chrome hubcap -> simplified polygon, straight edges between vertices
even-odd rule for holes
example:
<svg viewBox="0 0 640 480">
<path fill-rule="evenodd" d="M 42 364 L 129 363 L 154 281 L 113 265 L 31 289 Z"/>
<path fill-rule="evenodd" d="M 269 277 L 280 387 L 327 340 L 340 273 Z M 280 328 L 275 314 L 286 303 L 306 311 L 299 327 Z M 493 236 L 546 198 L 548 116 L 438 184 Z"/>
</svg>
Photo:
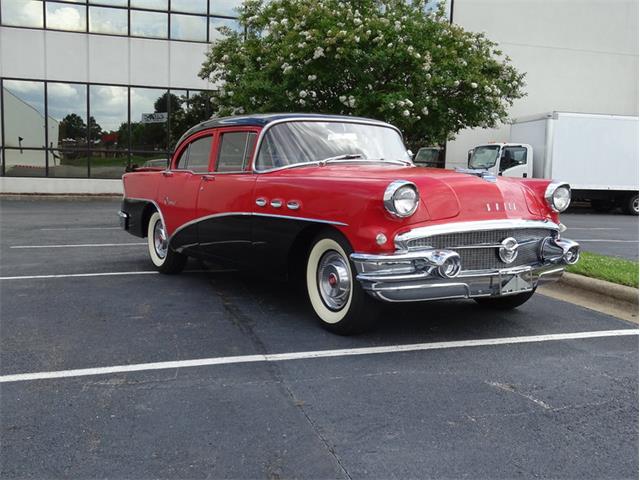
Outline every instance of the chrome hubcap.
<svg viewBox="0 0 640 480">
<path fill-rule="evenodd" d="M 348 301 L 351 289 L 351 275 L 349 266 L 346 259 L 342 255 L 335 251 L 329 251 L 324 254 L 320 260 L 317 273 L 317 279 L 319 292 L 323 302 L 330 310 L 337 311 L 344 307 Z"/>
<path fill-rule="evenodd" d="M 634 200 L 632 205 L 634 212 L 638 213 L 639 209 L 639 200 L 637 196 Z"/>
<path fill-rule="evenodd" d="M 164 259 L 167 253 L 167 249 L 168 245 L 166 232 L 163 225 L 161 220 L 159 220 L 155 223 L 153 235 L 154 246 L 157 256 Z"/>
</svg>

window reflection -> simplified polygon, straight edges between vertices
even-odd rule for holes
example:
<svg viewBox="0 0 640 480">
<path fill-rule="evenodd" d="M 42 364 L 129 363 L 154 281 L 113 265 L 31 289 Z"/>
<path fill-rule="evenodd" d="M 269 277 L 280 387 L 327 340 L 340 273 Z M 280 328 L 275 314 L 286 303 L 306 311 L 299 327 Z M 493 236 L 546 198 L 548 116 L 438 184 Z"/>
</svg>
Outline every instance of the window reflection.
<svg viewBox="0 0 640 480">
<path fill-rule="evenodd" d="M 0 6 L 2 13 L 2 25 L 38 28 L 43 28 L 43 7 L 41 1 L 29 0 L 0 0 Z"/>
<path fill-rule="evenodd" d="M 46 22 L 47 28 L 60 30 L 75 31 L 86 31 L 86 7 L 84 6 L 59 3 L 46 1 Z"/>
<path fill-rule="evenodd" d="M 123 9 L 100 7 L 89 7 L 89 32 L 94 33 L 99 33 L 121 35 L 127 35 L 128 31 L 128 24 L 127 11 Z"/>
<path fill-rule="evenodd" d="M 97 126 L 92 134 L 91 147 L 90 168 L 92 177 L 119 178 L 125 170 L 128 160 L 129 136 L 128 111 L 128 87 L 123 87 L 100 85 L 90 85 L 89 92 L 90 114 Z"/>
<path fill-rule="evenodd" d="M 40 148 L 45 147 L 44 82 L 28 81 L 3 80 L 3 91 L 4 103 L 3 107 L 4 121 L 5 145 L 10 147 L 25 148 L 31 147 Z"/>
<path fill-rule="evenodd" d="M 207 23 L 205 17 L 190 15 L 171 14 L 171 38 L 174 39 L 192 41 L 199 41 L 203 42 L 207 40 Z"/>
<path fill-rule="evenodd" d="M 173 110 L 180 108 L 177 98 L 169 95 L 167 90 L 135 87 L 131 89 L 131 150 L 154 151 L 166 151 L 168 146 L 168 135 L 167 124 L 169 107 Z"/>
<path fill-rule="evenodd" d="M 136 8 L 141 8 L 157 10 L 168 10 L 168 0 L 131 0 L 131 7 Z"/>
<path fill-rule="evenodd" d="M 103 5 L 114 6 L 120 6 L 124 7 L 128 6 L 128 0 L 89 0 L 89 4 Z"/>
<path fill-rule="evenodd" d="M 168 15 L 165 13 L 150 12 L 131 10 L 130 14 L 131 24 L 131 35 L 136 36 L 158 38 L 167 38 L 168 28 Z"/>
<path fill-rule="evenodd" d="M 240 24 L 237 20 L 211 17 L 209 21 L 209 38 L 210 42 L 212 42 L 225 38 L 225 35 L 218 29 L 221 28 L 226 27 L 236 32 L 240 32 L 242 28 Z"/>
<path fill-rule="evenodd" d="M 210 0 L 210 14 L 215 15 L 228 16 L 235 17 L 239 15 L 238 9 L 242 4 L 242 0 Z"/>
<path fill-rule="evenodd" d="M 207 0 L 171 0 L 171 11 L 182 12 L 207 14 Z"/>
<path fill-rule="evenodd" d="M 42 177 L 46 175 L 45 155 L 44 150 L 34 150 L 4 149 L 5 176 L 28 177 Z"/>
</svg>

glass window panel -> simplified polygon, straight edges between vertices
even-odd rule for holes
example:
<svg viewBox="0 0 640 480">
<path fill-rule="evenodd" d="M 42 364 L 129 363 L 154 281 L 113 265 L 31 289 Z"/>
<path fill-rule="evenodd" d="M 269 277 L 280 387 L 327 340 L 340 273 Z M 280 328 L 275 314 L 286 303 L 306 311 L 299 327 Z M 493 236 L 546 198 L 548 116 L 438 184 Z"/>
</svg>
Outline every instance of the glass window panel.
<svg viewBox="0 0 640 480">
<path fill-rule="evenodd" d="M 45 150 L 34 150 L 4 149 L 5 173 L 6 176 L 29 177 L 42 177 L 46 175 L 45 154 Z"/>
<path fill-rule="evenodd" d="M 227 27 L 234 31 L 241 32 L 242 28 L 240 24 L 237 20 L 220 18 L 210 17 L 209 24 L 209 40 L 212 42 L 224 38 L 224 34 L 216 29 L 223 27 Z"/>
<path fill-rule="evenodd" d="M 86 31 L 86 6 L 74 5 L 60 3 L 48 1 L 46 4 L 46 22 L 47 28 L 54 29 L 72 31 Z"/>
<path fill-rule="evenodd" d="M 47 102 L 49 122 L 48 147 L 65 151 L 65 155 L 70 151 L 87 149 L 87 85 L 52 82 L 48 84 L 47 93 Z"/>
<path fill-rule="evenodd" d="M 221 144 L 215 171 L 224 172 L 236 172 L 243 171 L 254 142 L 256 134 L 252 132 L 233 132 L 229 133 L 224 133 L 221 137 Z"/>
<path fill-rule="evenodd" d="M 172 11 L 192 13 L 196 13 L 207 14 L 207 0 L 171 0 L 171 9 Z"/>
<path fill-rule="evenodd" d="M 124 173 L 129 170 L 129 153 L 110 150 L 104 151 L 96 150 L 92 150 L 89 160 L 90 162 L 90 174 L 91 178 L 121 178 Z"/>
<path fill-rule="evenodd" d="M 168 28 L 168 15 L 164 13 L 150 12 L 132 10 L 130 11 L 131 19 L 131 35 L 135 36 L 155 38 L 167 38 Z"/>
<path fill-rule="evenodd" d="M 188 107 L 187 90 L 170 90 L 171 106 L 169 126 L 170 130 L 169 149 L 174 149 L 177 141 L 181 136 L 189 127 L 185 127 L 188 111 Z"/>
<path fill-rule="evenodd" d="M 4 103 L 3 107 L 4 121 L 5 145 L 12 147 L 30 147 L 45 148 L 44 83 L 35 81 L 3 80 L 3 89 Z"/>
<path fill-rule="evenodd" d="M 166 168 L 168 164 L 170 156 L 166 153 L 160 152 L 131 152 L 131 162 L 130 169 L 142 167 L 157 167 Z"/>
<path fill-rule="evenodd" d="M 171 39 L 194 41 L 200 41 L 205 42 L 207 39 L 207 24 L 206 17 L 187 15 L 171 14 Z"/>
<path fill-rule="evenodd" d="M 168 113 L 168 91 L 160 89 L 142 88 L 131 88 L 131 146 L 133 150 L 156 151 L 166 151 L 168 146 L 168 132 L 167 127 Z"/>
<path fill-rule="evenodd" d="M 131 0 L 131 8 L 140 8 L 156 10 L 168 10 L 168 0 Z"/>
<path fill-rule="evenodd" d="M 89 92 L 91 135 L 91 148 L 112 151 L 128 150 L 129 135 L 128 122 L 128 98 L 127 87 L 99 85 L 90 85 Z"/>
<path fill-rule="evenodd" d="M 240 15 L 238 9 L 242 4 L 242 0 L 210 0 L 210 14 L 214 15 L 218 15 L 236 17 Z"/>
<path fill-rule="evenodd" d="M 88 160 L 89 154 L 85 145 L 85 149 L 73 149 L 69 150 L 63 149 L 54 149 L 48 151 L 49 168 L 48 173 L 48 177 L 73 178 L 83 178 L 88 176 Z"/>
<path fill-rule="evenodd" d="M 128 25 L 127 10 L 122 9 L 99 7 L 89 7 L 89 32 L 120 35 L 128 35 Z"/>
<path fill-rule="evenodd" d="M 27 0 L 1 0 L 0 5 L 2 16 L 2 25 L 38 28 L 43 28 L 43 6 L 41 1 Z"/>
<path fill-rule="evenodd" d="M 128 0 L 89 0 L 89 4 L 105 5 L 114 6 L 118 6 L 127 7 L 128 5 Z"/>
<path fill-rule="evenodd" d="M 187 169 L 196 172 L 205 172 L 209 171 L 210 156 L 213 136 L 209 135 L 208 136 L 202 137 L 190 143 L 189 148 L 187 164 Z"/>
</svg>

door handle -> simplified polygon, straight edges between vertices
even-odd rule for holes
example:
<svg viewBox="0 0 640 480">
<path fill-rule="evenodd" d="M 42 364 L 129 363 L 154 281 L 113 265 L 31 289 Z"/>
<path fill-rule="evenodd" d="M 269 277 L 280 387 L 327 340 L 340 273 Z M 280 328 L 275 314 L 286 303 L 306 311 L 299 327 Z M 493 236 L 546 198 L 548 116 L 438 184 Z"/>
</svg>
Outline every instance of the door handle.
<svg viewBox="0 0 640 480">
<path fill-rule="evenodd" d="M 202 179 L 204 180 L 202 181 L 209 182 L 214 181 L 216 177 L 212 175 L 203 175 Z"/>
</svg>

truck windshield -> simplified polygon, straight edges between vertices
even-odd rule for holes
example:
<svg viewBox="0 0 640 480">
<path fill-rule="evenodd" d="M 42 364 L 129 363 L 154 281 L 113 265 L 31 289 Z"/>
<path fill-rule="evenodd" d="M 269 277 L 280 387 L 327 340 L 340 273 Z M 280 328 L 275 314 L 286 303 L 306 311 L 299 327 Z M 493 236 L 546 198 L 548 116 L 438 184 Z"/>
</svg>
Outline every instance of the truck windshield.
<svg viewBox="0 0 640 480">
<path fill-rule="evenodd" d="M 371 161 L 412 163 L 399 133 L 394 129 L 387 126 L 334 121 L 292 121 L 275 125 L 266 132 L 261 144 L 256 163 L 257 170 L 265 170 L 321 161 Z"/>
<path fill-rule="evenodd" d="M 419 149 L 414 159 L 414 164 L 419 165 L 430 166 L 437 165 L 440 152 L 438 148 L 424 147 Z"/>
<path fill-rule="evenodd" d="M 473 154 L 469 160 L 469 168 L 476 169 L 488 169 L 493 167 L 496 163 L 500 149 L 500 145 L 492 145 L 490 146 L 483 146 L 477 147 L 473 150 Z"/>
</svg>

